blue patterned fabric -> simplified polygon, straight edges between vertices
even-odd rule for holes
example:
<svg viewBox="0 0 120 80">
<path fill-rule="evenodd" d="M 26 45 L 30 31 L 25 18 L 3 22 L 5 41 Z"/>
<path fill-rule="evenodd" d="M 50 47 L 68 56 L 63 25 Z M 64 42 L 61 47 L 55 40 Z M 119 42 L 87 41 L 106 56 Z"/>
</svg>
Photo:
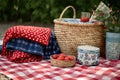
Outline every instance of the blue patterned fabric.
<svg viewBox="0 0 120 80">
<path fill-rule="evenodd" d="M 53 31 L 52 30 L 52 34 L 50 38 L 50 42 L 49 42 L 48 46 L 43 46 L 43 52 L 46 59 L 49 59 L 49 56 L 53 54 L 57 54 L 61 53 L 57 40 L 55 35 Z"/>
<path fill-rule="evenodd" d="M 21 50 L 21 51 L 33 54 L 42 55 L 43 57 L 43 50 L 41 45 L 36 42 L 26 39 L 22 38 L 15 38 L 9 41 L 8 42 L 6 46 L 6 49 L 11 50 Z"/>
<path fill-rule="evenodd" d="M 45 45 L 40 44 L 36 42 L 23 38 L 17 38 L 11 39 L 11 40 L 7 42 L 6 49 L 13 50 L 19 50 L 25 52 L 27 52 L 29 54 L 41 55 L 45 58 L 43 59 L 49 59 L 50 57 L 50 55 L 55 54 L 59 54 L 60 53 L 60 49 L 57 42 L 54 32 L 52 31 L 50 38 L 49 44 L 47 46 Z"/>
</svg>

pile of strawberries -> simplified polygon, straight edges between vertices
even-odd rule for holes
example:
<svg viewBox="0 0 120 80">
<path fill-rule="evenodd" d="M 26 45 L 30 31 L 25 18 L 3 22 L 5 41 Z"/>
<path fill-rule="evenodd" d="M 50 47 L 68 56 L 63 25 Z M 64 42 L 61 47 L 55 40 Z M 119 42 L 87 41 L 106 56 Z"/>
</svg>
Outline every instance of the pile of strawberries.
<svg viewBox="0 0 120 80">
<path fill-rule="evenodd" d="M 53 60 L 54 59 L 61 60 L 69 61 L 70 60 L 74 60 L 74 57 L 71 55 L 67 55 L 63 53 L 59 54 L 56 54 L 52 55 Z"/>
</svg>

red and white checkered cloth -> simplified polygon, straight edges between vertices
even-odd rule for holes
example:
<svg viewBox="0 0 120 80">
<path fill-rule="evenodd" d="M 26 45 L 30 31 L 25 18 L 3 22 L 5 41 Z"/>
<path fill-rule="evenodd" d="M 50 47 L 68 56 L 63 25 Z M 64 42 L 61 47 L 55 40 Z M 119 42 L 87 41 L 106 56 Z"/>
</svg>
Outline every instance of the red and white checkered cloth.
<svg viewBox="0 0 120 80">
<path fill-rule="evenodd" d="M 68 68 L 62 68 L 51 66 L 50 61 L 44 60 L 40 62 L 21 63 L 14 63 L 7 60 L 8 59 L 2 56 L 0 56 L 0 73 L 4 74 L 13 79 L 14 80 L 120 80 L 120 60 L 116 61 L 108 61 L 104 59 L 102 59 L 101 57 L 100 62 L 98 66 L 87 66 L 79 65 L 77 62 L 76 65 L 74 67 Z"/>
</svg>

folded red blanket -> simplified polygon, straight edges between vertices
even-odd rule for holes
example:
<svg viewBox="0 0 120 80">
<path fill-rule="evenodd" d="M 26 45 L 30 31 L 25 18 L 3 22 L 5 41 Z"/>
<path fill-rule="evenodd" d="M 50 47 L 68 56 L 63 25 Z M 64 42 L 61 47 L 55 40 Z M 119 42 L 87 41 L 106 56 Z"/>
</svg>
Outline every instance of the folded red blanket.
<svg viewBox="0 0 120 80">
<path fill-rule="evenodd" d="M 9 51 L 6 49 L 6 45 L 8 41 L 14 38 L 23 38 L 31 40 L 39 43 L 43 45 L 48 45 L 48 44 L 50 40 L 51 29 L 49 28 L 40 27 L 30 26 L 16 26 L 9 28 L 6 32 L 3 40 L 2 51 L 1 55 L 3 56 L 7 56 L 10 61 L 14 61 L 13 60 L 18 62 L 22 62 L 21 61 L 17 61 L 18 59 L 21 60 L 21 58 L 23 62 L 37 61 L 41 60 L 42 58 L 42 56 L 35 55 L 29 54 L 24 53 L 26 52 L 18 51 Z M 25 58 L 28 60 L 28 61 L 25 60 Z M 18 54 L 19 52 L 19 56 Z"/>
<path fill-rule="evenodd" d="M 25 52 L 16 50 L 12 52 L 9 52 L 10 55 L 7 55 L 8 60 L 14 62 L 18 63 L 29 62 L 37 62 L 43 60 L 43 57 L 41 56 L 29 54 Z"/>
</svg>

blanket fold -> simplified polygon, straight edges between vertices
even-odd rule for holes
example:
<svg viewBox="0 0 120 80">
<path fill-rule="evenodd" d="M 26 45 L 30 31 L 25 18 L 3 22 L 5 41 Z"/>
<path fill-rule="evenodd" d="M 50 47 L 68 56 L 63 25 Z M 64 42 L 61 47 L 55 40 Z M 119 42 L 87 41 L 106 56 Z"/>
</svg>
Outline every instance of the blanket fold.
<svg viewBox="0 0 120 80">
<path fill-rule="evenodd" d="M 37 61 L 41 61 L 43 59 L 49 59 L 50 57 L 50 55 L 55 54 L 59 54 L 60 52 L 60 51 L 54 32 L 49 28 L 38 27 L 32 26 L 16 26 L 9 28 L 6 32 L 4 38 L 2 47 L 2 51 L 1 55 L 3 56 L 7 56 L 8 60 L 15 62 L 26 62 Z"/>
<path fill-rule="evenodd" d="M 12 51 L 17 50 L 25 52 L 32 54 L 35 54 L 43 56 L 44 55 L 43 52 L 43 47 L 38 43 L 34 41 L 22 38 L 15 38 L 11 39 L 11 40 L 7 42 L 6 47 L 7 50 L 11 50 Z"/>
</svg>

